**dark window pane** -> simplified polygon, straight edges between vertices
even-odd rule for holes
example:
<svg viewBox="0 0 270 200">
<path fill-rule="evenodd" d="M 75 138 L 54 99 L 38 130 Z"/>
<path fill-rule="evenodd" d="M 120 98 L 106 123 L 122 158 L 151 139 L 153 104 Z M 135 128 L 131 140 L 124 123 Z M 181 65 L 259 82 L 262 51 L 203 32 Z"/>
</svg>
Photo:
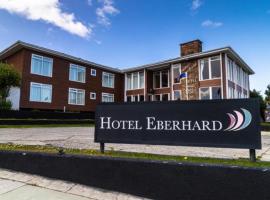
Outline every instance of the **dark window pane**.
<svg viewBox="0 0 270 200">
<path fill-rule="evenodd" d="M 127 96 L 127 102 L 131 102 L 131 96 Z"/>
<path fill-rule="evenodd" d="M 156 101 L 160 101 L 160 95 L 154 95 L 154 100 Z"/>
<path fill-rule="evenodd" d="M 140 101 L 144 101 L 144 95 L 140 95 Z"/>
<path fill-rule="evenodd" d="M 160 73 L 158 72 L 159 73 L 154 73 L 154 88 L 160 88 Z"/>
<path fill-rule="evenodd" d="M 174 83 L 178 83 L 181 81 L 179 79 L 180 71 L 179 67 L 175 67 L 174 69 L 173 67 L 173 71 Z"/>
<path fill-rule="evenodd" d="M 161 72 L 162 74 L 162 87 L 168 87 L 169 86 L 168 79 L 168 71 L 163 71 Z"/>
<path fill-rule="evenodd" d="M 221 71 L 220 60 L 213 60 L 215 61 L 211 61 L 211 68 L 212 78 L 220 78 L 221 76 Z"/>
<path fill-rule="evenodd" d="M 219 87 L 212 87 L 212 99 L 221 99 L 221 88 Z"/>
<path fill-rule="evenodd" d="M 167 97 L 169 97 L 168 94 L 162 94 L 162 101 L 168 101 L 169 98 Z"/>
</svg>

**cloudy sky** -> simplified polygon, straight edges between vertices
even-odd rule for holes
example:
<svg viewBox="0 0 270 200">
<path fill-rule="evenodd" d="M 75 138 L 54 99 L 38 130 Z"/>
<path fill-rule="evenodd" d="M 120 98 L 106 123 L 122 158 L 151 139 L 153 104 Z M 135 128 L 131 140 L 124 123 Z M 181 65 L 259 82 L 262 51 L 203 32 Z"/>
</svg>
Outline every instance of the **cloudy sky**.
<svg viewBox="0 0 270 200">
<path fill-rule="evenodd" d="M 162 0 L 44 0 L 40 1 L 34 0 L 0 0 L 0 50 L 19 40 L 39 45 L 113 67 L 123 68 L 130 67 L 176 57 L 179 56 L 179 43 L 195 39 L 201 39 L 204 44 L 203 49 L 208 50 L 231 45 L 249 65 L 253 68 L 256 73 L 251 79 L 251 87 L 264 91 L 267 84 L 270 84 L 270 62 L 266 59 L 270 58 L 270 0 L 172 0 L 168 1 Z"/>
</svg>

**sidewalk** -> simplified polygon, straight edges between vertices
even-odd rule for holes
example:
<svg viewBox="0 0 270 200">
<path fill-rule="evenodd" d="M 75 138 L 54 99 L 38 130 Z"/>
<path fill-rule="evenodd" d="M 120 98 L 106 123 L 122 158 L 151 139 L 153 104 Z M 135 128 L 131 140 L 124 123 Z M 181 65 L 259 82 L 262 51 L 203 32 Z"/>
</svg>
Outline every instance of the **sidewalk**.
<svg viewBox="0 0 270 200">
<path fill-rule="evenodd" d="M 104 190 L 63 181 L 45 178 L 40 176 L 33 175 L 11 171 L 3 169 L 0 169 L 0 199 L 3 200 L 140 200 L 145 198 L 137 197 L 121 193 Z"/>
</svg>

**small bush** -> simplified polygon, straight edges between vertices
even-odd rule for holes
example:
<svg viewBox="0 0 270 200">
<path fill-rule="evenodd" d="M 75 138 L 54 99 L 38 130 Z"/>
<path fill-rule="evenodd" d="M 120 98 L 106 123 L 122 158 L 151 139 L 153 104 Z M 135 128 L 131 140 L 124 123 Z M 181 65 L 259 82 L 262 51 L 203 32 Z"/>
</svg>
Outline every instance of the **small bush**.
<svg viewBox="0 0 270 200">
<path fill-rule="evenodd" d="M 9 101 L 0 101 L 0 110 L 11 110 L 12 106 L 12 102 L 8 100 Z"/>
</svg>

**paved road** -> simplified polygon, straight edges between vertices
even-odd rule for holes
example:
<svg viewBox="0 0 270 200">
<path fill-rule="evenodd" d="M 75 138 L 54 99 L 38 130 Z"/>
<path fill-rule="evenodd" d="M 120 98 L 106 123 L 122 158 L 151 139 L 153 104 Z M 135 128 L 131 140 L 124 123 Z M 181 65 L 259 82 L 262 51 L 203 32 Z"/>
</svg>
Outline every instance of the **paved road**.
<svg viewBox="0 0 270 200">
<path fill-rule="evenodd" d="M 0 199 L 3 200 L 106 200 L 142 200 L 143 198 L 125 194 L 95 188 L 58 180 L 45 178 L 40 176 L 33 175 L 11 171 L 3 169 L 0 169 Z"/>
<path fill-rule="evenodd" d="M 99 149 L 99 144 L 94 143 L 94 128 L 82 127 L 74 127 L 68 128 L 40 128 L 4 129 L 0 129 L 0 143 L 9 143 L 35 145 L 44 145 L 48 144 L 59 147 L 78 148 L 82 148 Z M 137 145 L 115 144 L 106 144 L 106 149 L 120 150 L 123 151 L 140 152 L 173 155 L 196 156 L 208 157 L 231 158 L 248 157 L 249 155 L 248 150 L 234 149 L 207 148 L 193 147 L 180 147 L 145 145 Z M 262 160 L 270 161 L 270 132 L 262 132 L 262 138 L 263 146 L 262 150 L 257 151 L 257 155 L 262 156 Z"/>
</svg>

